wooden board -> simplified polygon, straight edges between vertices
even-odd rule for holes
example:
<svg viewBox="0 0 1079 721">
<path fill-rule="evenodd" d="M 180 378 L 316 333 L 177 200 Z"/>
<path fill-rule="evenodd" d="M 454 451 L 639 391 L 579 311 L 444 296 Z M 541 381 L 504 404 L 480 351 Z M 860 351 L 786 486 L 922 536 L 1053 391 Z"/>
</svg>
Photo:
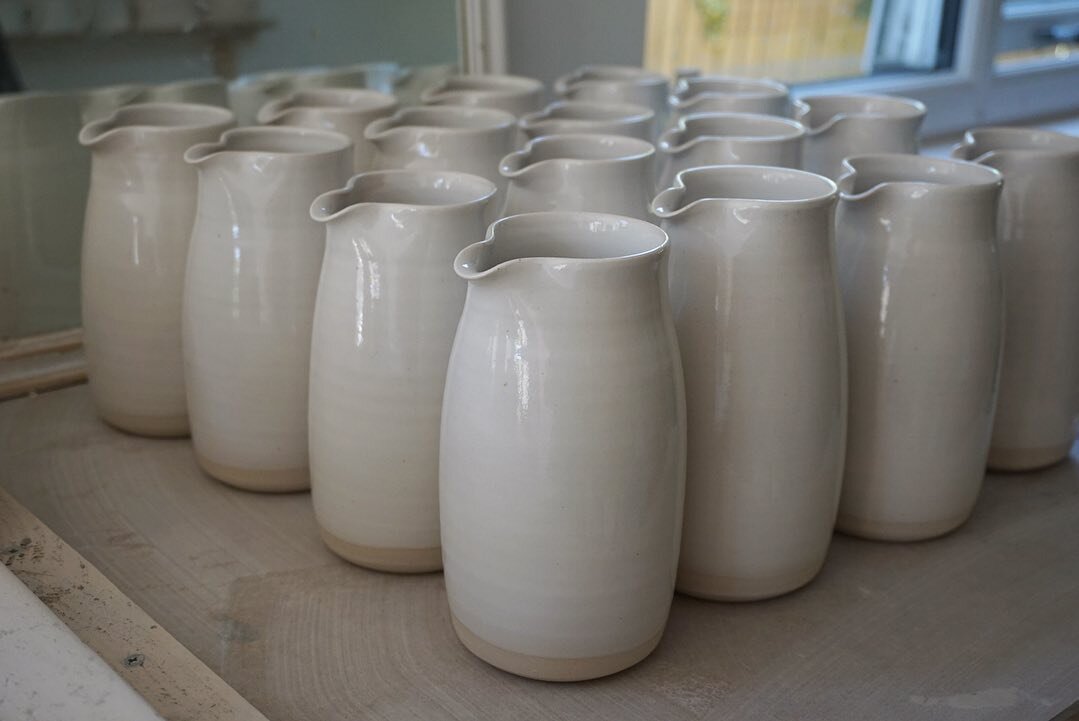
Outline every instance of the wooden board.
<svg viewBox="0 0 1079 721">
<path fill-rule="evenodd" d="M 86 378 L 86 362 L 82 344 L 83 331 L 82 328 L 0 342 L 0 401 L 32 393 L 55 389 L 84 382 Z"/>
<path fill-rule="evenodd" d="M 677 597 L 664 640 L 654 655 L 628 672 L 593 682 L 565 685 L 532 682 L 497 671 L 471 656 L 452 636 L 440 574 L 400 577 L 349 567 L 320 546 L 307 494 L 262 496 L 229 489 L 197 471 L 188 441 L 154 441 L 123 435 L 95 420 L 85 386 L 0 403 L 0 482 L 202 660 L 273 720 L 512 718 L 516 719 L 915 720 L 1048 720 L 1079 699 L 1079 465 L 1070 461 L 1038 474 L 991 476 L 971 522 L 950 537 L 920 544 L 890 545 L 837 536 L 822 575 L 806 589 L 779 599 L 753 604 L 715 604 Z"/>
</svg>

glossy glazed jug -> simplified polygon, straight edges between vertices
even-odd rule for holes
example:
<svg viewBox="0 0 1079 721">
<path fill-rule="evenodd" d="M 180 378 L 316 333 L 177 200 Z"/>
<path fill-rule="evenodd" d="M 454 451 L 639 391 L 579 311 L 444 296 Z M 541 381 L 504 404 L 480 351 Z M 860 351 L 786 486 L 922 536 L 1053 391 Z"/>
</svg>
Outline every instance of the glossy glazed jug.
<svg viewBox="0 0 1079 721">
<path fill-rule="evenodd" d="M 195 215 L 197 172 L 184 161 L 184 152 L 193 145 L 214 140 L 235 123 L 231 112 L 223 108 L 191 104 L 152 103 L 128 105 L 116 110 L 111 117 L 88 124 L 79 135 L 80 142 L 92 151 L 92 172 L 83 233 L 81 283 L 83 330 L 90 390 L 97 412 L 109 424 L 132 433 L 153 436 L 187 436 L 188 426 L 181 345 L 181 306 L 188 247 Z"/>
<path fill-rule="evenodd" d="M 643 106 L 620 103 L 597 103 L 581 101 L 558 101 L 548 105 L 544 110 L 524 115 L 519 122 L 519 127 L 530 140 L 547 135 L 582 134 L 623 135 L 649 141 L 654 137 L 654 126 L 655 112 Z"/>
<path fill-rule="evenodd" d="M 899 153 L 918 154 L 918 135 L 926 113 L 926 108 L 921 102 L 905 98 L 867 95 L 823 95 L 803 98 L 795 103 L 794 118 L 807 127 L 807 133 L 804 143 L 803 166 L 805 170 L 836 179 L 844 172 L 841 161 L 848 156 L 871 153 Z"/>
<path fill-rule="evenodd" d="M 526 77 L 492 74 L 454 75 L 438 82 L 421 93 L 421 103 L 428 105 L 449 105 L 491 108 L 506 111 L 518 117 L 538 110 L 543 106 L 544 86 L 540 81 Z"/>
<path fill-rule="evenodd" d="M 708 112 L 746 113 L 789 117 L 792 111 L 788 87 L 775 81 L 723 76 L 693 76 L 681 78 L 676 82 L 668 100 L 671 123 L 676 124 L 683 116 Z"/>
<path fill-rule="evenodd" d="M 656 225 L 617 216 L 589 213 L 536 213 L 510 217 L 491 225 L 486 240 L 463 249 L 454 268 L 470 284 L 447 371 L 440 453 L 440 502 L 446 589 L 454 627 L 465 646 L 485 661 L 512 673 L 547 680 L 580 680 L 614 673 L 645 658 L 661 639 L 672 597 L 683 502 L 685 436 L 683 383 L 665 281 L 667 239 Z"/>
<path fill-rule="evenodd" d="M 392 115 L 397 109 L 397 100 L 392 96 L 370 90 L 343 88 L 315 88 L 296 91 L 281 99 L 269 102 L 258 111 L 258 122 L 267 125 L 302 127 L 336 131 L 348 136 L 353 143 L 353 172 L 362 172 L 370 169 L 373 163 L 375 148 L 364 136 L 365 128 L 375 120 Z"/>
<path fill-rule="evenodd" d="M 1003 329 L 1003 301 L 995 231 L 1001 176 L 996 171 L 970 163 L 910 155 L 885 154 L 848 157 L 837 213 L 837 253 L 847 332 L 850 393 L 846 465 L 837 528 L 847 533 L 880 540 L 912 541 L 935 537 L 955 529 L 969 517 L 981 488 L 992 427 Z"/>
<path fill-rule="evenodd" d="M 360 66 L 351 66 L 342 68 L 311 67 L 258 73 L 240 76 L 228 84 L 229 106 L 236 115 L 238 124 L 242 126 L 256 124 L 259 110 L 270 101 L 287 96 L 297 90 L 328 87 L 363 88 L 366 83 L 366 71 Z"/>
<path fill-rule="evenodd" d="M 683 593 L 711 600 L 752 600 L 784 594 L 809 582 L 821 569 L 832 537 L 843 469 L 847 408 L 844 336 L 833 249 L 834 184 L 823 177 L 792 169 L 729 165 L 689 169 L 679 175 L 675 186 L 658 194 L 651 207 L 672 239 L 671 295 L 686 381 L 689 431 L 686 510 L 677 588 Z"/>
<path fill-rule="evenodd" d="M 669 83 L 665 76 L 638 67 L 607 65 L 586 65 L 556 80 L 554 86 L 555 95 L 563 99 L 576 101 L 628 103 L 650 108 L 655 114 L 655 133 L 666 126 Z"/>
<path fill-rule="evenodd" d="M 351 173 L 352 149 L 349 138 L 335 132 L 283 127 L 258 127 L 227 130 L 218 142 L 193 146 L 185 154 L 185 160 L 198 168 L 198 200 L 187 265 L 182 314 L 182 337 L 189 416 L 196 459 L 208 474 L 230 485 L 254 491 L 296 491 L 309 487 L 307 418 L 309 361 L 313 312 L 324 244 L 324 228 L 310 218 L 310 202 L 322 192 L 342 185 Z"/>
<path fill-rule="evenodd" d="M 0 307 L 0 337 L 8 338 L 39 334 L 78 327 L 80 320 L 79 289 L 79 252 L 90 171 L 89 152 L 77 142 L 81 125 L 79 96 L 75 94 L 27 92 L 0 95 L 0 234 L 3 238 L 4 255 L 0 257 L 0 286 L 5 290 Z"/>
<path fill-rule="evenodd" d="M 605 212 L 641 219 L 648 219 L 648 205 L 651 194 L 655 151 L 650 142 L 622 136 L 594 135 L 558 135 L 538 138 L 528 143 L 524 149 L 507 155 L 500 164 L 501 173 L 508 181 L 503 216 L 547 210 Z"/>
<path fill-rule="evenodd" d="M 1005 290 L 1005 338 L 998 399 L 988 463 L 989 468 L 1012 471 L 1029 470 L 1049 465 L 1067 457 L 1074 438 L 1079 382 L 1079 264 L 1079 243 L 1074 242 L 1079 222 L 1079 138 L 1049 131 L 1021 128 L 982 128 L 970 131 L 953 152 L 954 157 L 970 160 L 1002 172 L 1004 181 L 998 225 L 1001 264 Z"/>
<path fill-rule="evenodd" d="M 478 175 L 494 182 L 501 191 L 506 185 L 499 172 L 499 164 L 502 158 L 514 149 L 517 132 L 515 116 L 502 110 L 456 106 L 431 106 L 402 109 L 391 117 L 374 121 L 366 128 L 365 137 L 376 148 L 374 169 L 409 169 L 452 170 Z"/>
<path fill-rule="evenodd" d="M 309 439 L 312 497 L 323 540 L 335 553 L 356 564 L 385 571 L 410 572 L 436 571 L 442 567 L 438 505 L 438 455 L 441 409 L 446 366 L 467 288 L 452 268 L 458 252 L 484 234 L 486 207 L 497 193 L 494 185 L 481 177 L 446 171 L 397 170 L 372 172 L 353 177 L 345 188 L 318 196 L 311 208 L 312 217 L 326 226 L 326 247 L 315 309 L 311 356 L 309 407 Z"/>
<path fill-rule="evenodd" d="M 684 116 L 676 127 L 664 133 L 657 142 L 657 153 L 661 168 L 658 188 L 662 189 L 672 186 L 678 172 L 688 168 L 712 165 L 745 164 L 797 168 L 801 166 L 805 129 L 799 122 L 779 117 L 741 113 L 705 113 Z"/>
</svg>

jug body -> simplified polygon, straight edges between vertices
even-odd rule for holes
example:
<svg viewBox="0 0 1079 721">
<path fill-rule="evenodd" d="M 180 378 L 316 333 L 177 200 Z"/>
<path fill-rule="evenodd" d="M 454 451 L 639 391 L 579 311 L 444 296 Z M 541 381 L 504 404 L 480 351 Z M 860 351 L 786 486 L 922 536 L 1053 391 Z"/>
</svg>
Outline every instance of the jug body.
<svg viewBox="0 0 1079 721">
<path fill-rule="evenodd" d="M 981 489 L 992 426 L 1003 329 L 1003 300 L 994 230 L 1001 179 L 997 172 L 969 163 L 908 155 L 883 154 L 848 157 L 848 172 L 840 179 L 840 201 L 837 213 L 837 251 L 847 333 L 850 392 L 847 458 L 837 528 L 847 533 L 880 540 L 912 541 L 934 537 L 952 531 L 969 517 Z"/>
<path fill-rule="evenodd" d="M 785 85 L 774 81 L 724 76 L 694 76 L 681 78 L 676 82 L 669 98 L 670 119 L 673 126 L 683 117 L 692 114 L 718 112 L 743 113 L 789 117 L 791 110 L 789 90 Z"/>
<path fill-rule="evenodd" d="M 825 178 L 796 170 L 734 165 L 686 169 L 674 187 L 659 194 L 651 206 L 672 239 L 671 293 L 687 388 L 689 434 L 686 509 L 678 583 L 680 592 L 710 600 L 753 600 L 787 593 L 809 582 L 823 566 L 832 535 L 842 478 L 847 407 L 844 335 L 832 244 L 835 185 Z"/>
<path fill-rule="evenodd" d="M 554 84 L 555 96 L 566 100 L 608 103 L 627 103 L 649 107 L 655 114 L 655 134 L 661 131 L 667 124 L 669 84 L 666 76 L 637 67 L 610 65 L 587 65 L 557 79 Z"/>
<path fill-rule="evenodd" d="M 111 425 L 132 433 L 154 436 L 186 436 L 188 431 L 180 330 L 182 294 L 188 247 L 195 214 L 197 172 L 182 159 L 189 146 L 214 140 L 235 123 L 231 112 L 222 108 L 190 104 L 149 103 L 123 106 L 107 118 L 90 123 L 80 133 L 80 141 L 92 150 L 92 170 L 83 233 L 81 283 L 83 330 L 90 390 L 99 415 Z"/>
<path fill-rule="evenodd" d="M 453 622 L 461 642 L 484 660 L 512 673 L 548 680 L 582 680 L 616 672 L 644 658 L 657 645 L 669 612 L 678 553 L 684 485 L 684 393 L 665 281 L 666 236 L 655 225 L 622 217 L 590 213 L 534 213 L 506 218 L 491 226 L 487 240 L 462 250 L 455 268 L 470 283 L 449 363 L 443 407 L 440 458 L 440 495 L 445 579 Z"/>
<path fill-rule="evenodd" d="M 343 184 L 351 171 L 351 142 L 339 133 L 296 128 L 258 127 L 228 130 L 217 143 L 194 145 L 184 155 L 199 171 L 197 210 L 189 252 L 183 299 L 182 338 L 189 417 L 196 459 L 208 474 L 230 485 L 256 491 L 296 491 L 309 487 L 307 435 L 308 376 L 313 312 L 324 243 L 323 228 L 309 216 L 310 204 L 317 195 Z"/>
</svg>

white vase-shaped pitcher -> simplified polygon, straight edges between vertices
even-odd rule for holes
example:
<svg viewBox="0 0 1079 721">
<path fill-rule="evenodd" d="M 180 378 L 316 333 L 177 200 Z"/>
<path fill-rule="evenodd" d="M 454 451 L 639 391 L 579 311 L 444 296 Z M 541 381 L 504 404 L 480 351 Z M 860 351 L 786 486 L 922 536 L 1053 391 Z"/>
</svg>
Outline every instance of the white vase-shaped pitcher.
<svg viewBox="0 0 1079 721">
<path fill-rule="evenodd" d="M 421 100 L 425 105 L 449 105 L 491 108 L 506 111 L 518 117 L 538 110 L 543 106 L 544 86 L 540 81 L 527 77 L 493 74 L 474 75 L 454 75 L 435 84 L 422 93 Z"/>
<path fill-rule="evenodd" d="M 952 531 L 969 517 L 981 488 L 992 427 L 1003 327 L 1003 306 L 995 227 L 1002 176 L 996 171 L 970 163 L 909 155 L 884 154 L 848 157 L 848 171 L 839 181 L 840 201 L 837 213 L 837 254 L 846 325 L 850 390 L 847 459 L 837 527 L 842 531 L 873 539 L 906 541 L 930 538 Z"/>
<path fill-rule="evenodd" d="M 335 552 L 353 563 L 381 570 L 403 572 L 433 571 L 442 568 L 438 505 L 438 456 L 441 408 L 446 366 L 465 296 L 466 283 L 453 272 L 453 261 L 459 251 L 484 236 L 486 207 L 497 193 L 494 185 L 481 177 L 445 171 L 395 170 L 356 175 L 345 188 L 318 196 L 311 208 L 312 217 L 326 225 L 326 246 L 314 315 L 309 392 L 309 438 L 312 498 L 324 542 Z"/>
<path fill-rule="evenodd" d="M 181 306 L 188 247 L 195 215 L 198 173 L 184 161 L 184 152 L 194 144 L 213 141 L 235 123 L 231 111 L 201 104 L 132 104 L 84 127 L 78 139 L 92 152 L 91 182 L 84 225 L 81 270 L 82 314 L 90 391 L 100 417 L 114 426 L 133 433 L 154 436 L 186 436 L 188 428 L 181 344 Z"/>
<path fill-rule="evenodd" d="M 714 600 L 754 600 L 789 592 L 812 580 L 823 564 L 832 535 L 842 478 L 847 407 L 844 337 L 833 250 L 834 182 L 799 170 L 733 165 L 689 169 L 677 176 L 676 186 L 658 194 L 652 205 L 672 240 L 671 293 L 686 380 L 689 430 L 686 511 L 677 589 L 687 594 Z"/>
<path fill-rule="evenodd" d="M 655 114 L 655 133 L 666 126 L 668 107 L 669 82 L 666 76 L 637 67 L 610 65 L 585 65 L 557 79 L 553 88 L 556 96 L 565 100 L 610 103 L 627 103 L 649 107 Z"/>
<path fill-rule="evenodd" d="M 188 258 L 183 303 L 182 336 L 188 406 L 194 450 L 200 466 L 210 475 L 233 486 L 258 491 L 296 491 L 309 487 L 307 418 L 309 361 L 313 312 L 324 244 L 324 229 L 310 217 L 310 204 L 319 194 L 342 185 L 351 173 L 352 147 L 347 137 L 335 132 L 283 127 L 259 127 L 228 130 L 218 142 L 193 146 L 184 155 L 198 170 L 198 201 Z"/>
<path fill-rule="evenodd" d="M 602 103 L 579 101 L 555 101 L 542 110 L 523 116 L 519 122 L 519 128 L 531 140 L 545 135 L 580 134 L 623 135 L 649 141 L 653 140 L 655 112 L 644 106 L 621 103 Z"/>
<path fill-rule="evenodd" d="M 447 595 L 457 635 L 470 650 L 493 665 L 517 674 L 547 680 L 582 680 L 620 671 L 647 656 L 660 640 L 671 604 L 678 553 L 684 486 L 684 399 L 681 372 L 665 282 L 667 238 L 656 225 L 618 216 L 589 213 L 536 213 L 510 217 L 491 225 L 487 239 L 462 250 L 454 267 L 470 286 L 449 362 L 443 406 L 440 458 L 441 525 Z"/>
<path fill-rule="evenodd" d="M 788 117 L 791 112 L 789 89 L 783 84 L 769 80 L 719 76 L 695 76 L 678 79 L 669 97 L 670 117 L 673 125 L 685 115 L 718 112 L 761 114 Z"/>
<path fill-rule="evenodd" d="M 1074 438 L 1079 383 L 1079 241 L 1079 138 L 1049 131 L 1021 128 L 983 128 L 969 131 L 952 155 L 1000 170 L 1004 178 L 998 229 L 1001 265 L 1005 291 L 1005 338 L 998 399 L 988 463 L 990 468 L 1011 471 L 1029 470 L 1049 465 L 1067 457 Z"/>
</svg>

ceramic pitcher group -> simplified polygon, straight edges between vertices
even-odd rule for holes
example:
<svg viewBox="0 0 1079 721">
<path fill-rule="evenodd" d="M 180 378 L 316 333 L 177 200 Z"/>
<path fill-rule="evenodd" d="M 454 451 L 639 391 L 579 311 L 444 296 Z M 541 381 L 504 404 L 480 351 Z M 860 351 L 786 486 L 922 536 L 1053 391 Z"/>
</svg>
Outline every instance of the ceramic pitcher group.
<svg viewBox="0 0 1079 721">
<path fill-rule="evenodd" d="M 675 589 L 704 599 L 749 601 L 790 592 L 809 582 L 825 564 L 833 529 L 878 540 L 922 540 L 953 531 L 972 514 L 986 466 L 1019 471 L 1054 463 L 1069 453 L 1079 382 L 1079 248 L 1069 237 L 1079 225 L 1079 140 L 1054 133 L 1017 129 L 974 129 L 948 159 L 917 156 L 917 133 L 926 109 L 915 101 L 867 96 L 792 97 L 780 83 L 729 78 L 667 78 L 639 69 L 593 65 L 558 80 L 550 106 L 538 82 L 511 76 L 445 76 L 421 93 L 422 107 L 371 89 L 308 86 L 282 91 L 271 77 L 235 86 L 261 127 L 238 127 L 229 110 L 196 104 L 149 103 L 126 106 L 85 126 L 79 138 L 93 156 L 83 246 L 83 312 L 92 397 L 103 420 L 132 434 L 191 437 L 197 462 L 212 477 L 246 490 L 278 492 L 310 489 L 322 539 L 334 553 L 360 566 L 399 573 L 444 570 L 451 621 L 462 643 L 487 662 L 521 675 L 550 680 L 587 679 L 619 671 L 649 655 L 662 635 Z"/>
</svg>

